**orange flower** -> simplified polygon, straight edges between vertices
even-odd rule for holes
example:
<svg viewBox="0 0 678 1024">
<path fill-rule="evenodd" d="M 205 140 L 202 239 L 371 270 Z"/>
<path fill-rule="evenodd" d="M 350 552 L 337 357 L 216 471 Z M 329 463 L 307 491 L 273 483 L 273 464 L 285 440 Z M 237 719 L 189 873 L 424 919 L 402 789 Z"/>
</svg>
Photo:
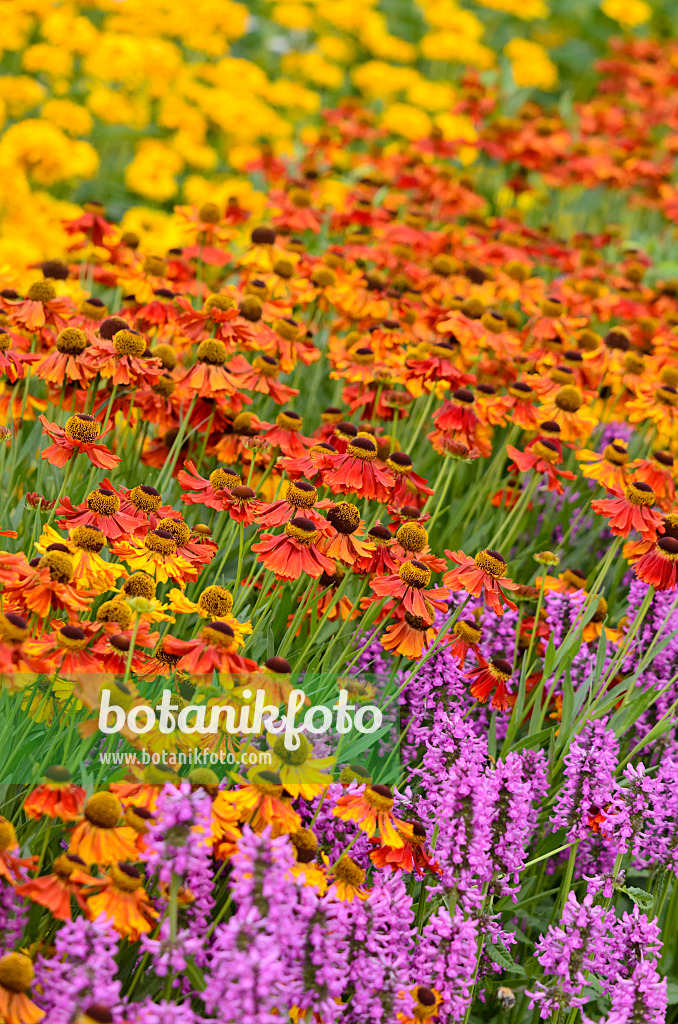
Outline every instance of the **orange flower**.
<svg viewBox="0 0 678 1024">
<path fill-rule="evenodd" d="M 83 886 L 97 884 L 98 880 L 85 872 L 85 863 L 79 856 L 66 852 L 55 859 L 52 873 L 29 880 L 16 887 L 17 893 L 48 909 L 57 920 L 72 920 L 71 897 L 74 897 L 81 910 L 86 913 L 87 907 L 82 892 Z"/>
<path fill-rule="evenodd" d="M 453 639 L 447 649 L 450 655 L 458 661 L 459 665 L 463 667 L 468 651 L 472 651 L 478 660 L 481 660 L 478 650 L 478 645 L 481 639 L 482 631 L 475 621 L 471 619 L 464 620 L 458 619 L 452 630 Z"/>
<path fill-rule="evenodd" d="M 0 958 L 0 1018 L 4 1024 L 36 1024 L 46 1015 L 27 995 L 35 975 L 32 960 L 21 952 L 10 952 Z"/>
<path fill-rule="evenodd" d="M 634 568 L 636 577 L 659 591 L 674 589 L 678 583 L 678 540 L 673 537 L 660 537 L 656 545 L 637 561 Z"/>
<path fill-rule="evenodd" d="M 617 493 L 616 497 L 591 501 L 591 507 L 595 513 L 603 516 L 609 520 L 609 528 L 613 535 L 627 538 L 633 529 L 640 533 L 644 540 L 656 540 L 658 527 L 662 524 L 663 519 L 660 513 L 652 511 L 651 507 L 655 501 L 655 495 L 650 485 L 641 481 L 629 483 L 623 494 Z"/>
<path fill-rule="evenodd" d="M 477 668 L 466 674 L 466 678 L 471 681 L 470 694 L 481 703 L 486 703 L 492 693 L 491 709 L 496 710 L 506 710 L 515 703 L 515 696 L 507 692 L 506 685 L 513 671 L 511 664 L 506 659 L 499 657 L 491 658 L 489 663 L 483 662 Z"/>
<path fill-rule="evenodd" d="M 299 458 L 305 455 L 308 447 L 312 445 L 313 440 L 301 434 L 302 417 L 292 410 L 286 410 L 279 413 L 276 418 L 275 424 L 267 429 L 261 437 L 274 447 L 278 447 L 287 457 Z"/>
<path fill-rule="evenodd" d="M 397 818 L 393 813 L 394 798 L 391 789 L 385 785 L 378 784 L 374 786 L 368 785 L 339 797 L 333 811 L 333 815 L 345 821 L 352 821 L 371 838 L 378 830 L 382 842 L 396 849 L 400 849 L 412 834 L 412 826 Z"/>
<path fill-rule="evenodd" d="M 133 860 L 136 854 L 136 834 L 130 827 L 119 825 L 122 814 L 122 807 L 117 797 L 109 792 L 104 791 L 93 794 L 87 801 L 84 808 L 84 819 L 74 830 L 71 835 L 69 851 L 81 857 L 87 864 L 108 865 L 120 860 Z"/>
<path fill-rule="evenodd" d="M 238 821 L 250 824 L 253 830 L 260 831 L 267 826 L 271 827 L 273 837 L 297 831 L 301 826 L 301 818 L 283 797 L 284 789 L 278 773 L 265 769 L 250 771 L 248 779 L 239 779 L 243 784 L 233 790 L 220 790 L 213 803 L 213 812 L 220 818 L 227 821 L 232 820 L 231 807 L 238 811 Z"/>
<path fill-rule="evenodd" d="M 94 919 L 102 914 L 111 919 L 116 930 L 132 942 L 136 942 L 142 934 L 148 933 L 153 927 L 158 918 L 158 914 L 147 896 L 139 869 L 132 863 L 121 861 L 109 868 L 107 882 L 95 881 L 99 891 L 87 897 L 87 902 L 90 914 Z"/>
<path fill-rule="evenodd" d="M 582 464 L 581 468 L 583 476 L 596 481 L 608 490 L 620 491 L 626 486 L 628 473 L 630 468 L 626 442 L 616 439 L 605 447 L 601 454 L 587 449 L 581 449 L 575 453 L 577 460 Z"/>
<path fill-rule="evenodd" d="M 430 619 L 425 619 L 413 615 L 406 611 L 402 620 L 388 626 L 380 641 L 385 650 L 415 660 L 419 658 L 435 637 L 435 629 L 431 628 L 434 615 L 433 607 L 430 607 Z"/>
<path fill-rule="evenodd" d="M 338 456 L 324 477 L 324 481 L 334 493 L 355 494 L 359 497 L 385 502 L 389 499 L 395 482 L 392 474 L 376 464 L 377 456 L 377 447 L 375 441 L 369 437 L 357 436 L 347 446 L 345 454 Z"/>
<path fill-rule="evenodd" d="M 379 598 L 393 597 L 401 601 L 405 611 L 422 620 L 431 622 L 432 607 L 442 611 L 447 611 L 446 589 L 426 590 L 431 579 L 431 569 L 423 562 L 415 559 L 406 561 L 401 564 L 397 573 L 383 577 L 376 577 L 370 581 L 371 588 Z"/>
<path fill-rule="evenodd" d="M 446 549 L 445 553 L 450 559 L 458 564 L 459 568 L 451 569 L 443 578 L 443 583 L 453 591 L 464 590 L 469 594 L 476 597 L 484 595 L 488 605 L 497 615 L 502 616 L 504 612 L 501 602 L 514 611 L 517 607 L 506 595 L 505 590 L 517 591 L 518 585 L 505 575 L 507 564 L 500 553 L 493 549 L 484 549 L 472 559 L 461 551 L 453 552 Z"/>
<path fill-rule="evenodd" d="M 72 783 L 70 774 L 63 766 L 55 765 L 46 770 L 44 780 L 24 800 L 23 808 L 27 816 L 36 820 L 45 815 L 51 818 L 58 818 L 63 821 L 74 821 L 80 816 L 85 798 L 85 790 Z"/>
<path fill-rule="evenodd" d="M 108 421 L 102 432 L 100 423 L 92 416 L 82 413 L 76 413 L 68 419 L 63 429 L 55 423 L 50 423 L 43 414 L 39 416 L 44 431 L 55 442 L 41 453 L 41 459 L 47 459 L 52 465 L 63 467 L 73 458 L 82 453 L 86 455 L 94 466 L 104 469 L 114 469 L 121 461 L 120 457 L 112 454 L 106 446 L 95 442 L 112 429 L 112 421 Z"/>
<path fill-rule="evenodd" d="M 334 562 L 321 552 L 317 545 L 321 535 L 316 523 L 304 516 L 297 516 L 287 523 L 282 534 L 276 536 L 268 533 L 262 534 L 260 541 L 252 545 L 251 550 L 261 555 L 258 560 L 280 580 L 298 580 L 303 573 L 316 579 L 325 572 L 333 576 L 335 569 Z"/>
<path fill-rule="evenodd" d="M 26 871 L 34 868 L 38 860 L 37 856 L 22 858 L 16 856 L 14 852 L 20 850 L 14 827 L 11 822 L 0 815 L 0 878 L 6 879 L 12 886 L 18 881 L 24 881 L 26 877 Z"/>
<path fill-rule="evenodd" d="M 366 873 L 349 855 L 344 854 L 336 863 L 332 869 L 333 882 L 328 891 L 343 901 L 352 902 L 354 898 L 366 900 L 370 894 L 364 887 Z"/>
<path fill-rule="evenodd" d="M 538 437 L 527 444 L 524 453 L 509 444 L 506 446 L 507 454 L 514 460 L 514 464 L 509 466 L 509 471 L 517 470 L 524 473 L 533 470 L 537 473 L 546 475 L 549 491 L 554 491 L 559 494 L 563 494 L 563 487 L 558 477 L 573 481 L 577 477 L 572 472 L 555 468 L 562 460 L 562 450 L 558 442 Z"/>
<path fill-rule="evenodd" d="M 418 822 L 414 822 L 411 827 L 413 834 L 403 836 L 403 845 L 397 848 L 381 843 L 378 838 L 373 838 L 369 841 L 376 846 L 370 853 L 370 859 L 375 866 L 379 868 L 391 867 L 393 871 L 400 869 L 409 873 L 413 871 L 417 877 L 423 878 L 427 870 L 439 874 L 441 870 L 437 864 L 431 861 L 431 857 L 426 848 L 426 829 Z"/>
<path fill-rule="evenodd" d="M 194 676 L 207 677 L 211 680 L 213 671 L 236 674 L 251 672 L 257 670 L 257 663 L 237 654 L 239 640 L 232 626 L 226 622 L 214 620 L 203 626 L 199 637 L 189 641 L 180 640 L 170 636 L 163 637 L 163 650 L 169 654 L 178 657 L 177 668 Z"/>
</svg>

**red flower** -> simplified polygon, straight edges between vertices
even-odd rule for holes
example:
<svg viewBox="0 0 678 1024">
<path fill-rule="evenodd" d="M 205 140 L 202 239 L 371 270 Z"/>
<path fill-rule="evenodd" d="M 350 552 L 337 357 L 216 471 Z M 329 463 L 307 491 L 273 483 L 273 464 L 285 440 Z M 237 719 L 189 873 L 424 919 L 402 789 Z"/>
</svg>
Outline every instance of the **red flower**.
<svg viewBox="0 0 678 1024">
<path fill-rule="evenodd" d="M 377 465 L 377 445 L 368 437 L 357 436 L 347 445 L 346 453 L 338 457 L 335 464 L 324 477 L 324 481 L 334 493 L 355 494 L 359 497 L 385 502 L 390 496 L 395 482 L 391 473 Z"/>
<path fill-rule="evenodd" d="M 82 453 L 88 457 L 94 466 L 103 469 L 113 469 L 121 462 L 120 457 L 113 455 L 107 447 L 96 442 L 113 428 L 112 421 L 108 421 L 102 432 L 100 423 L 92 416 L 82 413 L 77 413 L 68 419 L 63 429 L 55 423 L 51 423 L 41 414 L 39 418 L 44 431 L 55 442 L 41 453 L 41 459 L 47 459 L 52 465 L 63 467 L 73 458 Z"/>
<path fill-rule="evenodd" d="M 464 590 L 471 595 L 477 597 L 483 594 L 488 605 L 499 617 L 504 613 L 502 602 L 509 608 L 514 610 L 518 607 L 506 595 L 505 590 L 518 590 L 518 585 L 504 575 L 507 565 L 500 553 L 492 549 L 485 549 L 477 554 L 474 560 L 461 551 L 453 552 L 446 550 L 445 554 L 460 567 L 450 570 L 443 578 L 443 583 L 453 591 Z"/>
<path fill-rule="evenodd" d="M 505 710 L 512 706 L 515 701 L 515 697 L 507 692 L 506 685 L 511 676 L 513 669 L 510 663 L 506 659 L 499 657 L 491 658 L 489 663 L 483 662 L 477 668 L 466 674 L 466 678 L 472 682 L 470 693 L 477 700 L 482 703 L 486 703 L 492 693 L 491 710 Z"/>
<path fill-rule="evenodd" d="M 509 467 L 509 472 L 517 470 L 524 473 L 533 470 L 537 473 L 547 475 L 549 491 L 554 491 L 559 494 L 563 494 L 563 487 L 558 477 L 574 481 L 577 477 L 571 472 L 555 468 L 562 460 L 562 452 L 560 446 L 557 442 L 548 439 L 536 438 L 528 443 L 523 453 L 510 444 L 506 446 L 507 454 L 515 461 Z"/>
<path fill-rule="evenodd" d="M 431 569 L 419 560 L 404 561 L 396 574 L 374 578 L 369 585 L 379 598 L 394 597 L 401 601 L 405 610 L 425 622 L 433 622 L 430 605 L 441 611 L 447 611 L 447 601 L 442 598 L 448 593 L 446 589 L 427 590 L 431 577 Z"/>
<path fill-rule="evenodd" d="M 452 631 L 453 639 L 447 649 L 450 655 L 456 659 L 462 668 L 470 649 L 479 661 L 482 660 L 477 648 L 481 638 L 481 629 L 474 620 L 464 620 L 460 619 L 455 624 Z"/>
<path fill-rule="evenodd" d="M 257 669 L 257 663 L 249 659 L 237 654 L 237 640 L 233 629 L 228 623 L 220 621 L 211 621 L 202 628 L 200 636 L 193 640 L 186 641 L 169 636 L 163 637 L 163 650 L 173 656 L 178 656 L 177 668 L 192 675 L 211 677 L 213 671 L 237 674 L 252 672 Z"/>
<path fill-rule="evenodd" d="M 634 528 L 645 540 L 656 541 L 657 529 L 662 523 L 663 519 L 660 513 L 652 511 L 651 507 L 655 501 L 654 492 L 648 483 L 637 481 L 627 486 L 623 495 L 618 493 L 616 497 L 591 501 L 591 506 L 595 513 L 608 518 L 610 530 L 614 536 L 627 537 Z"/>
<path fill-rule="evenodd" d="M 62 499 L 57 510 L 57 515 L 62 517 L 56 521 L 61 529 L 71 529 L 83 525 L 95 526 L 111 541 L 139 532 L 147 527 L 147 523 L 140 512 L 135 515 L 121 509 L 122 503 L 121 498 L 112 487 L 106 487 L 102 485 L 90 492 L 80 505 L 74 507 L 68 498 Z"/>
<path fill-rule="evenodd" d="M 651 585 L 657 590 L 661 591 L 675 588 L 678 582 L 678 539 L 671 537 L 661 537 L 653 548 L 641 557 L 635 565 L 635 574 L 637 578 Z"/>
<path fill-rule="evenodd" d="M 295 412 L 289 410 L 280 412 L 277 416 L 275 424 L 266 430 L 261 436 L 274 447 L 279 447 L 284 454 L 290 457 L 299 458 L 305 455 L 308 447 L 313 444 L 313 440 L 301 434 L 302 418 Z"/>
<path fill-rule="evenodd" d="M 187 460 L 177 475 L 178 481 L 183 490 L 182 499 L 186 504 L 200 504 L 218 511 L 222 511 L 228 507 L 230 496 L 230 489 L 241 484 L 241 477 L 236 471 L 219 467 L 210 474 L 209 479 L 205 478 L 198 473 L 195 465 L 191 460 Z"/>
<path fill-rule="evenodd" d="M 252 550 L 260 554 L 259 561 L 280 580 L 298 580 L 302 573 L 317 579 L 324 572 L 331 576 L 335 573 L 335 563 L 318 549 L 317 544 L 321 537 L 321 532 L 317 527 L 317 523 L 303 516 L 298 516 L 286 524 L 284 532 L 279 535 L 263 534 L 260 541 L 252 545 Z"/>
</svg>

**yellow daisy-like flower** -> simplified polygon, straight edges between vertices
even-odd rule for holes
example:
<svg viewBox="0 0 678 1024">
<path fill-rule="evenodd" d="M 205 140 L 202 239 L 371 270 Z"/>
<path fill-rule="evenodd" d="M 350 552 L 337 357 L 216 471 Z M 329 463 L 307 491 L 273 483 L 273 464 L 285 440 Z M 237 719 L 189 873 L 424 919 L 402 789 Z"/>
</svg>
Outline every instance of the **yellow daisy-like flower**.
<svg viewBox="0 0 678 1024">
<path fill-rule="evenodd" d="M 314 758 L 312 746 L 303 734 L 299 735 L 299 746 L 294 750 L 288 750 L 285 745 L 284 736 L 276 736 L 268 734 L 268 743 L 272 752 L 270 768 L 278 773 L 286 791 L 296 798 L 300 796 L 304 799 L 311 800 L 326 786 L 332 781 L 331 776 L 327 774 L 327 770 L 332 768 L 336 762 L 336 757 Z"/>
</svg>

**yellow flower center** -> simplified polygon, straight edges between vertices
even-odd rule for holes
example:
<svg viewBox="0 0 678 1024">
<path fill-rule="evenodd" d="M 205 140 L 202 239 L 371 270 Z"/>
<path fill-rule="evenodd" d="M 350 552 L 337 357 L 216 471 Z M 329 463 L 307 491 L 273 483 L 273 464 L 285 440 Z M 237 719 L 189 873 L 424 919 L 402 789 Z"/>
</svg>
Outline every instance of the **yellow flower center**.
<svg viewBox="0 0 678 1024">
<path fill-rule="evenodd" d="M 14 848 L 17 842 L 17 838 L 13 824 L 1 815 L 0 818 L 0 854 Z"/>
<path fill-rule="evenodd" d="M 27 623 L 21 616 L 13 612 L 0 614 L 0 638 L 4 643 L 15 644 L 19 644 L 28 638 L 30 631 Z"/>
<path fill-rule="evenodd" d="M 500 553 L 492 549 L 484 549 L 476 555 L 474 560 L 477 567 L 495 578 L 503 577 L 507 570 L 507 564 Z"/>
<path fill-rule="evenodd" d="M 276 418 L 276 425 L 281 428 L 292 431 L 297 431 L 301 430 L 302 424 L 302 419 L 299 415 L 292 411 L 288 411 L 284 412 L 280 412 Z"/>
<path fill-rule="evenodd" d="M 349 856 L 345 854 L 340 858 L 335 866 L 334 871 L 335 879 L 353 888 L 358 888 L 365 882 L 365 871 Z"/>
<path fill-rule="evenodd" d="M 51 302 L 56 296 L 56 290 L 54 285 L 48 280 L 44 280 L 33 283 L 27 291 L 27 298 L 32 301 L 38 301 L 44 303 Z"/>
<path fill-rule="evenodd" d="M 312 521 L 302 516 L 294 518 L 285 525 L 285 533 L 289 536 L 294 538 L 301 543 L 310 545 L 317 541 L 319 533 Z"/>
<path fill-rule="evenodd" d="M 117 797 L 108 791 L 104 791 L 93 794 L 87 801 L 84 810 L 85 818 L 93 825 L 98 828 L 111 829 L 117 825 L 122 814 L 122 807 Z"/>
<path fill-rule="evenodd" d="M 26 992 L 30 987 L 35 975 L 33 964 L 30 958 L 22 953 L 12 952 L 0 957 L 0 986 L 10 992 L 17 994 Z"/>
<path fill-rule="evenodd" d="M 637 506 L 646 507 L 650 507 L 654 504 L 655 498 L 654 492 L 648 484 L 641 482 L 630 483 L 625 490 L 625 495 L 628 501 Z"/>
<path fill-rule="evenodd" d="M 82 650 L 88 645 L 88 638 L 85 632 L 81 629 L 73 625 L 66 625 L 59 630 L 56 637 L 56 641 L 59 646 L 68 650 Z"/>
<path fill-rule="evenodd" d="M 555 403 L 557 407 L 563 411 L 574 413 L 582 406 L 582 396 L 578 388 L 573 385 L 567 385 L 559 389 L 555 397 Z"/>
<path fill-rule="evenodd" d="M 312 751 L 311 745 L 303 734 L 299 734 L 299 746 L 293 750 L 288 750 L 285 746 L 285 740 L 284 736 L 279 737 L 276 741 L 273 748 L 275 755 L 285 764 L 295 766 L 300 766 L 307 760 Z"/>
<path fill-rule="evenodd" d="M 556 445 L 551 442 L 546 442 L 538 441 L 532 446 L 532 450 L 535 455 L 552 465 L 556 464 L 559 460 L 559 453 Z"/>
<path fill-rule="evenodd" d="M 338 503 L 331 509 L 327 512 L 327 518 L 337 532 L 348 536 L 357 530 L 360 523 L 360 511 L 355 505 L 349 502 L 343 501 Z"/>
<path fill-rule="evenodd" d="M 91 525 L 84 525 L 76 528 L 72 533 L 70 538 L 75 547 L 81 550 L 99 553 L 106 544 L 106 538 L 102 531 Z"/>
<path fill-rule="evenodd" d="M 226 347 L 224 343 L 217 339 L 206 339 L 198 345 L 196 357 L 198 362 L 210 365 L 220 366 L 225 363 L 228 355 Z"/>
<path fill-rule="evenodd" d="M 288 487 L 285 496 L 286 501 L 297 508 L 310 508 L 314 506 L 318 497 L 316 488 L 307 481 L 302 480 L 295 482 L 291 482 Z"/>
<path fill-rule="evenodd" d="M 146 350 L 146 342 L 144 338 L 140 333 L 128 329 L 124 329 L 117 332 L 112 339 L 112 343 L 117 354 L 121 356 L 128 356 L 139 357 L 143 355 Z"/>
<path fill-rule="evenodd" d="M 619 442 L 614 442 L 605 447 L 603 451 L 603 455 L 606 461 L 616 466 L 623 466 L 628 463 L 629 457 L 624 444 Z"/>
<path fill-rule="evenodd" d="M 41 558 L 38 565 L 40 569 L 47 567 L 50 571 L 51 578 L 56 581 L 63 584 L 69 583 L 73 576 L 74 569 L 72 557 L 66 552 L 58 550 L 48 550 Z"/>
<path fill-rule="evenodd" d="M 396 539 L 405 550 L 413 552 L 420 552 L 428 545 L 428 534 L 425 528 L 417 523 L 410 521 L 401 524 L 396 533 Z"/>
<path fill-rule="evenodd" d="M 87 338 L 84 332 L 78 328 L 73 327 L 66 328 L 59 333 L 56 340 L 56 346 L 58 351 L 63 354 L 76 355 L 80 354 L 87 348 L 88 344 Z"/>
<path fill-rule="evenodd" d="M 123 862 L 120 862 L 109 870 L 109 876 L 113 882 L 115 888 L 124 893 L 131 893 L 139 889 L 142 885 L 142 879 L 139 871 L 134 865 Z"/>
<path fill-rule="evenodd" d="M 455 624 L 453 630 L 454 635 L 460 637 L 470 644 L 476 644 L 480 642 L 482 633 L 480 628 L 473 622 L 466 620 L 458 620 Z"/>
<path fill-rule="evenodd" d="M 207 297 L 204 306 L 204 312 L 209 313 L 211 310 L 216 309 L 225 312 L 233 308 L 234 306 L 234 301 L 230 296 L 219 293 L 215 293 Z"/>
<path fill-rule="evenodd" d="M 349 443 L 346 450 L 347 454 L 362 461 L 374 461 L 377 457 L 377 448 L 375 443 L 368 438 L 362 437 L 357 437 L 350 443 Z"/>
<path fill-rule="evenodd" d="M 167 529 L 157 529 L 148 534 L 144 541 L 145 547 L 152 552 L 164 556 L 168 556 L 173 555 L 176 551 L 177 544 L 174 536 Z"/>
<path fill-rule="evenodd" d="M 400 579 L 410 587 L 417 589 L 423 589 L 429 585 L 431 578 L 431 570 L 423 563 L 416 560 L 406 561 L 400 566 L 399 571 Z"/>
<path fill-rule="evenodd" d="M 162 503 L 162 496 L 156 489 L 149 485 L 142 484 L 135 487 L 129 492 L 129 499 L 134 506 L 140 510 L 148 513 L 157 511 L 160 507 Z"/>
<path fill-rule="evenodd" d="M 228 615 L 232 609 L 233 605 L 233 598 L 227 590 L 220 586 L 216 585 L 212 585 L 203 590 L 199 597 L 198 604 L 200 611 L 211 618 L 217 618 Z"/>
<path fill-rule="evenodd" d="M 131 624 L 132 618 L 132 612 L 129 606 L 121 599 L 113 599 L 103 603 L 99 608 L 97 612 L 96 618 L 98 622 L 115 622 L 123 630 L 128 629 Z"/>
<path fill-rule="evenodd" d="M 100 515 L 115 515 L 120 509 L 120 499 L 114 492 L 104 488 L 99 488 L 94 490 L 87 496 L 87 503 L 88 507 L 91 511 Z"/>
<path fill-rule="evenodd" d="M 180 520 L 168 517 L 159 521 L 158 525 L 158 529 L 168 532 L 174 539 L 178 547 L 184 546 L 190 538 L 190 529 L 187 524 Z"/>
<path fill-rule="evenodd" d="M 87 443 L 92 443 L 96 441 L 100 434 L 101 430 L 101 425 L 93 416 L 82 413 L 77 413 L 69 418 L 66 423 L 64 429 L 65 434 L 73 441 Z"/>
</svg>

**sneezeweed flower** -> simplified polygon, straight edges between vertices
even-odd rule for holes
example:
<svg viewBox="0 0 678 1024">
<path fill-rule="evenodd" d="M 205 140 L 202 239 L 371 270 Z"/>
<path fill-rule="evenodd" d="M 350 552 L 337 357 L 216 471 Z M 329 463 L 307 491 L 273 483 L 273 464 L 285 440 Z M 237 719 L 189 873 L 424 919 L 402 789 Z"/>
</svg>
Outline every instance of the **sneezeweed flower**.
<svg viewBox="0 0 678 1024">
<path fill-rule="evenodd" d="M 412 834 L 412 827 L 394 815 L 394 798 L 391 789 L 387 785 L 378 784 L 365 786 L 358 790 L 339 797 L 333 810 L 334 815 L 344 821 L 352 821 L 371 839 L 378 831 L 380 840 L 385 844 L 395 849 L 400 849 Z"/>
<path fill-rule="evenodd" d="M 375 866 L 379 868 L 390 867 L 392 871 L 402 870 L 408 873 L 414 872 L 416 877 L 423 878 L 428 871 L 437 874 L 440 870 L 432 858 L 426 847 L 427 836 L 426 830 L 422 824 L 416 821 L 411 824 L 411 833 L 403 836 L 403 845 L 396 848 L 384 843 L 374 836 L 370 841 L 375 847 L 370 853 L 370 859 Z"/>
<path fill-rule="evenodd" d="M 97 891 L 87 895 L 87 903 L 91 917 L 106 916 L 121 935 L 127 937 L 132 942 L 136 942 L 142 934 L 148 933 L 154 926 L 158 918 L 158 914 L 149 899 L 144 888 L 141 873 L 134 863 L 120 861 L 109 868 L 106 882 L 96 880 L 95 884 Z"/>
<path fill-rule="evenodd" d="M 652 586 L 658 591 L 673 590 L 678 583 L 678 540 L 670 536 L 661 536 L 655 544 L 635 562 L 634 569 L 636 578 Z"/>
<path fill-rule="evenodd" d="M 242 636 L 238 637 L 234 628 L 226 621 L 212 620 L 202 627 L 200 634 L 196 639 L 187 641 L 168 636 L 163 637 L 163 649 L 169 654 L 178 658 L 177 667 L 180 671 L 185 671 L 203 681 L 209 682 L 214 671 L 227 675 L 233 674 L 237 675 L 255 671 L 258 666 L 255 662 L 238 654 L 238 647 L 242 645 Z"/>
<path fill-rule="evenodd" d="M 84 413 L 76 413 L 67 420 L 64 428 L 59 427 L 56 423 L 50 423 L 42 414 L 39 418 L 43 426 L 43 431 L 55 442 L 41 453 L 41 458 L 46 459 L 53 465 L 63 467 L 73 458 L 80 454 L 85 454 L 94 466 L 103 469 L 113 469 L 121 462 L 121 458 L 111 453 L 107 446 L 99 443 L 99 439 L 106 435 L 114 426 L 109 420 L 102 431 L 101 425 L 94 417 Z"/>
<path fill-rule="evenodd" d="M 414 660 L 418 659 L 434 640 L 436 632 L 432 625 L 435 613 L 433 607 L 429 601 L 426 618 L 416 616 L 406 610 L 401 620 L 388 626 L 385 632 L 380 639 L 380 643 L 385 650 Z"/>
<path fill-rule="evenodd" d="M 257 552 L 259 561 L 280 580 L 298 580 L 302 573 L 316 579 L 324 573 L 334 574 L 334 562 L 321 552 L 319 545 L 322 535 L 316 522 L 304 516 L 296 516 L 285 525 L 283 533 L 279 535 L 264 533 L 259 541 L 252 545 L 252 551 Z"/>
<path fill-rule="evenodd" d="M 303 435 L 301 431 L 303 425 L 302 417 L 292 410 L 284 410 L 277 414 L 275 424 L 262 433 L 262 438 L 272 446 L 280 449 L 284 455 L 293 458 L 300 458 L 305 456 L 308 448 L 313 444 L 313 440 Z"/>
<path fill-rule="evenodd" d="M 35 971 L 31 959 L 22 952 L 10 952 L 0 957 L 0 1014 L 8 1024 L 37 1024 L 46 1015 L 30 998 L 28 994 L 35 977 Z"/>
<path fill-rule="evenodd" d="M 655 495 L 650 485 L 639 481 L 629 483 L 623 493 L 615 492 L 615 497 L 595 500 L 590 503 L 594 512 L 608 519 L 610 532 L 615 536 L 627 538 L 632 530 L 636 530 L 645 541 L 656 541 L 657 529 L 663 522 L 661 514 L 653 511 L 651 506 L 655 503 Z"/>
<path fill-rule="evenodd" d="M 599 453 L 586 449 L 582 449 L 575 452 L 575 456 L 582 465 L 582 473 L 585 477 L 594 480 L 608 490 L 620 492 L 627 486 L 628 478 L 634 464 L 629 464 L 629 459 L 627 445 L 623 439 L 616 439 L 611 442 Z"/>
<path fill-rule="evenodd" d="M 23 809 L 28 817 L 38 820 L 44 816 L 65 821 L 74 821 L 80 816 L 85 799 L 85 790 L 73 783 L 70 773 L 63 766 L 53 765 L 46 770 L 44 779 L 24 800 Z"/>
<path fill-rule="evenodd" d="M 359 497 L 384 502 L 390 498 L 395 481 L 393 475 L 378 464 L 376 442 L 370 437 L 356 436 L 347 446 L 344 454 L 339 456 L 324 476 L 324 481 L 333 493 L 354 494 Z"/>
<path fill-rule="evenodd" d="M 304 735 L 299 734 L 299 747 L 293 750 L 286 749 L 284 736 L 278 737 L 268 736 L 268 744 L 272 751 L 270 765 L 273 771 L 277 772 L 286 791 L 295 799 L 299 797 L 305 800 L 311 800 L 330 783 L 332 777 L 326 773 L 335 764 L 336 758 L 332 757 L 319 758 L 314 756 L 313 748 Z"/>
<path fill-rule="evenodd" d="M 458 619 L 454 625 L 452 631 L 453 638 L 446 648 L 450 656 L 456 659 L 461 668 L 464 665 L 468 652 L 472 652 L 478 661 L 482 660 L 478 646 L 482 637 L 482 631 L 479 625 L 472 619 Z"/>
<path fill-rule="evenodd" d="M 562 462 L 562 450 L 557 442 L 547 439 L 538 438 L 526 444 L 525 451 L 521 452 L 510 444 L 506 446 L 507 453 L 513 460 L 513 465 L 509 466 L 509 471 L 514 470 L 524 473 L 532 470 L 538 474 L 546 475 L 549 490 L 559 494 L 563 494 L 563 486 L 558 477 L 568 480 L 573 480 L 577 477 L 570 471 L 559 469 L 558 465 Z"/>
<path fill-rule="evenodd" d="M 298 814 L 284 798 L 284 788 L 279 773 L 267 769 L 251 769 L 247 778 L 239 777 L 240 786 L 234 790 L 220 790 L 213 803 L 214 814 L 220 815 L 225 811 L 227 819 L 231 808 L 237 811 L 239 820 L 250 825 L 255 832 L 260 832 L 268 826 L 273 837 L 297 831 L 301 825 L 301 820 Z"/>
<path fill-rule="evenodd" d="M 480 552 L 472 559 L 461 551 L 453 552 L 446 549 L 444 554 L 459 566 L 444 574 L 443 581 L 444 585 L 453 591 L 465 590 L 469 595 L 476 597 L 483 596 L 491 609 L 501 617 L 504 613 L 504 603 L 508 609 L 516 610 L 517 606 L 508 597 L 506 591 L 516 591 L 519 585 L 506 576 L 507 564 L 500 553 L 492 549 L 486 549 Z"/>
<path fill-rule="evenodd" d="M 356 898 L 362 901 L 367 900 L 369 896 L 369 892 L 364 886 L 366 878 L 366 873 L 349 854 L 343 854 L 331 869 L 330 873 L 331 883 L 328 891 L 342 901 L 351 902 Z"/>
<path fill-rule="evenodd" d="M 69 852 L 58 856 L 53 863 L 51 873 L 28 880 L 17 887 L 17 893 L 48 909 L 57 920 L 72 920 L 71 898 L 75 899 L 77 905 L 83 913 L 88 913 L 83 891 L 84 887 L 97 884 L 98 879 L 87 873 L 85 862 L 79 857 Z"/>
<path fill-rule="evenodd" d="M 74 829 L 70 837 L 69 852 L 81 857 L 86 864 L 111 865 L 119 861 L 134 861 L 136 835 L 129 826 L 120 824 L 122 816 L 122 807 L 116 795 L 106 791 L 100 791 L 89 797 L 84 806 L 83 819 Z"/>
<path fill-rule="evenodd" d="M 241 485 L 242 481 L 240 474 L 226 467 L 220 467 L 214 470 L 207 479 L 198 473 L 194 463 L 190 460 L 186 460 L 183 467 L 179 472 L 177 478 L 182 490 L 182 500 L 188 504 L 200 504 L 218 511 L 228 508 L 228 501 L 233 488 Z"/>
<path fill-rule="evenodd" d="M 471 682 L 470 691 L 471 695 L 481 703 L 487 703 L 491 694 L 492 698 L 490 706 L 493 710 L 505 710 L 511 707 L 515 702 L 515 695 L 511 695 L 506 688 L 513 672 L 513 667 L 509 661 L 501 657 L 492 657 L 489 662 L 481 662 L 478 667 L 465 674 L 465 678 Z"/>
<path fill-rule="evenodd" d="M 432 590 L 427 589 L 431 580 L 431 569 L 423 562 L 416 559 L 402 562 L 397 573 L 383 577 L 376 577 L 370 581 L 370 585 L 378 599 L 391 597 L 401 601 L 405 611 L 425 622 L 429 617 L 431 607 L 444 612 L 447 608 L 447 588 L 440 588 Z"/>
</svg>

